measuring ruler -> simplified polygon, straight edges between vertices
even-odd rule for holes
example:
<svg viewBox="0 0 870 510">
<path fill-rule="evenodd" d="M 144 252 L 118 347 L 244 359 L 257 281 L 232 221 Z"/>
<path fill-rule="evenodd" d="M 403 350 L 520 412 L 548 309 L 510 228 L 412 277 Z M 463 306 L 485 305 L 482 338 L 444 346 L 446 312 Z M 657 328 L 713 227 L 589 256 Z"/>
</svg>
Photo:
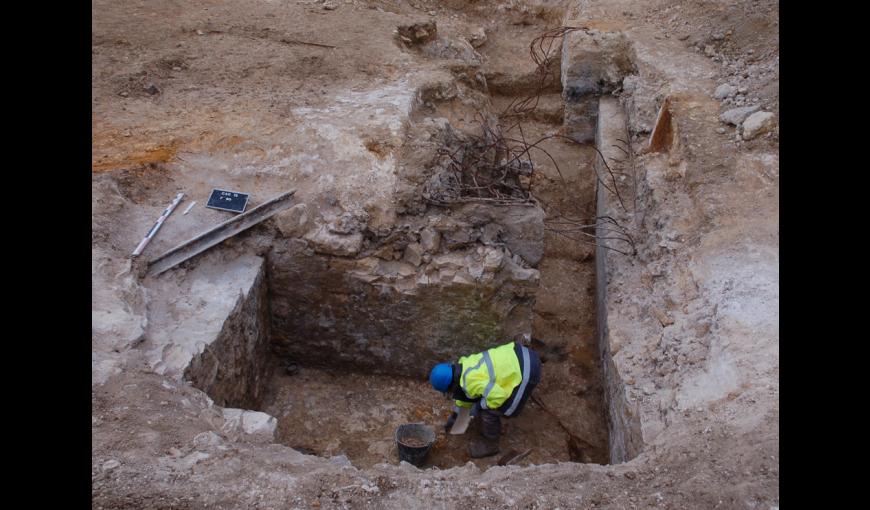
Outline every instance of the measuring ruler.
<svg viewBox="0 0 870 510">
<path fill-rule="evenodd" d="M 164 211 L 153 226 L 139 244 L 131 255 L 134 257 L 139 256 L 160 228 L 164 222 L 177 206 L 184 197 L 184 193 L 179 193 L 173 201 Z"/>
</svg>

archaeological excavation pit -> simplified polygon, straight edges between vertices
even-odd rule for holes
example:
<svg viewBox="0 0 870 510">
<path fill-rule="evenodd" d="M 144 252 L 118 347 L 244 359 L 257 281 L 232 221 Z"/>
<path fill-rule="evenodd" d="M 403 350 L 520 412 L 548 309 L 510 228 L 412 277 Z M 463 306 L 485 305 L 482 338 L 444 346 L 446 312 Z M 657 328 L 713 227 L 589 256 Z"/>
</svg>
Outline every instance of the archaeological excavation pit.
<svg viewBox="0 0 870 510">
<path fill-rule="evenodd" d="M 115 3 L 98 0 L 92 7 L 92 502 L 101 508 L 454 508 L 473 498 L 490 508 L 778 508 L 778 108 L 778 52 L 772 2 L 584 2 L 553 0 L 336 0 L 296 2 Z M 450 436 L 442 429 L 453 404 L 427 383 L 432 365 L 519 339 L 543 359 L 543 379 L 519 417 L 504 420 L 500 455 L 472 461 L 466 449 L 481 427 L 476 421 L 464 436 Z M 247 212 L 265 206 L 273 212 L 190 257 L 175 258 L 172 251 L 242 216 L 206 206 L 215 188 L 247 194 Z M 422 422 L 437 432 L 434 447 L 420 470 L 398 460 L 396 428 Z M 185 197 L 156 231 L 155 221 L 182 192 Z M 514 465 L 497 466 L 509 451 L 530 453 Z M 156 234 L 139 256 L 131 256 L 147 232 Z"/>
<path fill-rule="evenodd" d="M 242 343 L 255 348 L 240 348 L 231 335 L 194 360 L 188 372 L 189 379 L 222 406 L 260 410 L 278 419 L 274 440 L 302 452 L 327 457 L 343 455 L 359 468 L 397 460 L 393 432 L 402 423 L 423 422 L 435 428 L 439 436 L 426 465 L 447 468 L 470 461 L 466 452 L 468 439 L 477 433 L 478 419 L 465 436 L 449 436 L 441 428 L 453 405 L 429 386 L 426 372 L 437 361 L 454 361 L 457 357 L 522 336 L 506 334 L 497 312 L 485 310 L 494 297 L 492 289 L 454 289 L 420 297 L 418 302 L 396 302 L 397 297 L 309 292 L 301 289 L 290 299 L 275 287 L 299 285 L 298 274 L 279 280 L 267 267 L 259 307 L 239 310 L 266 323 L 247 330 L 268 330 L 268 337 Z M 502 451 L 533 449 L 522 463 L 575 462 L 607 463 L 607 429 L 595 336 L 594 260 L 573 253 L 582 249 L 548 236 L 541 264 L 541 288 L 532 308 L 532 346 L 544 360 L 542 381 L 520 417 L 503 421 Z M 447 323 L 430 325 L 434 338 L 427 338 L 425 327 L 415 332 L 407 321 L 425 321 L 425 315 Z M 228 367 L 258 367 L 256 376 L 244 368 L 234 372 L 211 364 L 209 360 L 230 360 Z M 327 280 L 342 276 L 326 269 L 318 277 Z M 493 465 L 497 457 L 475 461 L 480 466 Z M 235 377 L 247 378 L 241 394 Z M 429 347 L 433 341 L 450 341 L 449 345 Z M 244 325 L 229 333 L 245 336 Z M 444 303 L 446 309 L 440 318 L 438 308 Z M 361 308 L 351 308 L 355 299 Z"/>
<path fill-rule="evenodd" d="M 442 428 L 453 404 L 429 386 L 427 377 L 430 366 L 532 334 L 526 345 L 538 351 L 544 363 L 542 380 L 520 417 L 503 419 L 502 452 L 532 450 L 519 465 L 560 462 L 609 463 L 608 430 L 596 329 L 595 244 L 586 240 L 595 211 L 594 148 L 547 135 L 562 126 L 562 97 L 556 90 L 543 94 L 533 114 L 514 114 L 522 120 L 522 136 L 541 141 L 539 151 L 530 151 L 526 159 L 535 170 L 522 184 L 532 190 L 533 203 L 490 204 L 486 201 L 429 205 L 423 214 L 406 217 L 407 223 L 384 238 L 363 239 L 369 247 L 354 259 L 325 253 L 316 247 L 333 239 L 292 237 L 311 214 L 311 206 L 299 205 L 277 217 L 278 237 L 262 258 L 252 257 L 240 265 L 258 267 L 247 298 L 225 323 L 220 338 L 193 359 L 185 377 L 224 407 L 260 410 L 277 419 L 274 440 L 309 455 L 346 458 L 359 468 L 398 461 L 393 432 L 400 424 L 422 422 L 434 427 L 438 437 L 425 466 L 444 469 L 471 461 L 482 467 L 495 465 L 500 456 L 474 460 L 467 455 L 467 442 L 479 432 L 479 420 L 462 436 L 447 435 Z M 472 131 L 472 113 L 441 103 L 421 108 L 421 115 L 438 111 Z M 492 109 L 502 111 L 514 108 L 520 95 L 493 95 Z M 356 220 L 348 214 L 337 214 L 331 228 L 337 231 Z"/>
<path fill-rule="evenodd" d="M 450 436 L 442 429 L 453 404 L 427 384 L 430 367 L 512 341 L 521 341 L 538 352 L 543 362 L 542 379 L 520 416 L 502 420 L 501 452 L 531 450 L 519 465 L 567 462 L 607 464 L 634 456 L 609 443 L 613 428 L 630 428 L 612 416 L 613 385 L 606 374 L 609 352 L 601 346 L 596 304 L 601 300 L 596 276 L 603 236 L 617 253 L 631 249 L 617 223 L 603 224 L 600 214 L 605 160 L 597 145 L 599 97 L 613 90 L 632 67 L 624 42 L 617 35 L 590 35 L 587 30 L 556 28 L 538 19 L 490 34 L 482 53 L 488 60 L 485 74 L 478 65 L 453 65 L 448 72 L 428 73 L 411 87 L 406 83 L 371 94 L 356 95 L 367 107 L 344 106 L 346 116 L 404 105 L 396 114 L 404 121 L 366 130 L 352 163 L 383 171 L 339 188 L 328 179 L 299 180 L 291 207 L 175 269 L 144 279 L 150 294 L 146 339 L 139 345 L 151 370 L 163 376 L 182 377 L 225 409 L 220 429 L 230 436 L 239 429 L 265 431 L 268 439 L 311 455 L 328 458 L 344 456 L 358 468 L 398 462 L 394 433 L 401 424 L 422 422 L 436 429 L 437 438 L 426 465 L 443 469 L 468 463 L 467 442 L 479 433 L 479 419 L 463 436 Z M 207 182 L 273 197 L 288 190 L 288 179 L 261 174 L 253 185 L 243 174 L 213 174 L 189 162 L 166 181 L 158 164 L 137 172 L 119 172 L 114 185 L 123 200 L 155 203 L 169 188 L 205 191 Z M 186 232 L 163 229 L 160 252 L 227 219 L 215 212 L 198 210 Z M 146 199 L 130 183 L 155 179 Z M 433 50 L 399 42 L 403 52 L 419 56 Z M 497 456 L 472 461 L 480 467 L 496 465 Z M 367 114 L 359 123 L 379 122 Z M 556 50 L 573 48 L 568 57 Z"/>
</svg>

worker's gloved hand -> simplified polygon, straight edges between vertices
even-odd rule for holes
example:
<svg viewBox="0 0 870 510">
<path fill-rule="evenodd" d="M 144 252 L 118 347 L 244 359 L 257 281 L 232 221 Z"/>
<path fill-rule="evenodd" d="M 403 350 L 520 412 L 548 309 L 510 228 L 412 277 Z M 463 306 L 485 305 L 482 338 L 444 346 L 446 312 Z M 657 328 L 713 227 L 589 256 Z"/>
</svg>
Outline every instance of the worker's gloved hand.
<svg viewBox="0 0 870 510">
<path fill-rule="evenodd" d="M 457 418 L 457 413 L 454 411 L 448 419 L 444 426 L 445 430 L 445 432 L 449 433 L 455 422 Z"/>
</svg>

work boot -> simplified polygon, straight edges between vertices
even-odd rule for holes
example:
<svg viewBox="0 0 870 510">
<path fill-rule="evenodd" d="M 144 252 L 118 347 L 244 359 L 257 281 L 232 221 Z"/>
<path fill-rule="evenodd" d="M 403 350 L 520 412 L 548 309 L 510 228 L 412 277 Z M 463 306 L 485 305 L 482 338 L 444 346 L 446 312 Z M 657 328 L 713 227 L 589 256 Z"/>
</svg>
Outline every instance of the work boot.
<svg viewBox="0 0 870 510">
<path fill-rule="evenodd" d="M 499 453 L 499 448 L 498 441 L 495 441 L 484 438 L 473 438 L 469 445 L 469 455 L 473 458 L 481 458 L 491 456 Z"/>
</svg>

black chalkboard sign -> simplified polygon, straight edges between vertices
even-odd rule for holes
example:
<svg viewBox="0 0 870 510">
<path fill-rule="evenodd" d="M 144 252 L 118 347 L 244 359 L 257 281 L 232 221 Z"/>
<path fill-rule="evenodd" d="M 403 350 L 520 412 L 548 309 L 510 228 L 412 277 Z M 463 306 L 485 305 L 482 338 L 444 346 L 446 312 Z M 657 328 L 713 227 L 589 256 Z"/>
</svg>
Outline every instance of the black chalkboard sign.
<svg viewBox="0 0 870 510">
<path fill-rule="evenodd" d="M 214 209 L 224 210 L 239 213 L 244 212 L 250 194 L 218 189 L 213 189 L 208 201 L 206 207 Z"/>
</svg>

